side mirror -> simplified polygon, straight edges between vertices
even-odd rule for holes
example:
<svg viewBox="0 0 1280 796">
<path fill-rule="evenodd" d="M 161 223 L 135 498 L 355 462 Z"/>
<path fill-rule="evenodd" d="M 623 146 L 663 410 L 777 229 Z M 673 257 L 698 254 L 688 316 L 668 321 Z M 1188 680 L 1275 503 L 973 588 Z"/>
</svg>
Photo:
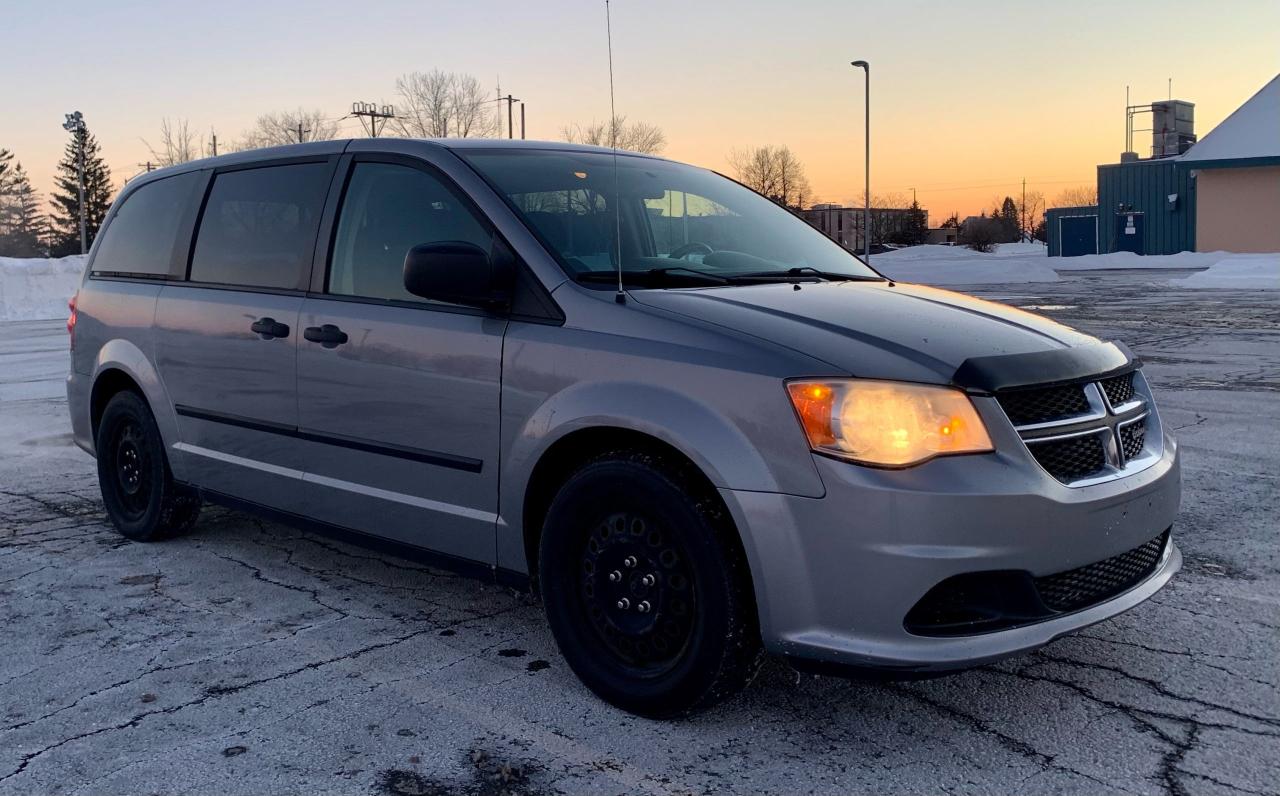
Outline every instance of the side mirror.
<svg viewBox="0 0 1280 796">
<path fill-rule="evenodd" d="M 427 299 L 500 311 L 507 309 L 511 300 L 514 266 L 510 258 L 503 256 L 493 257 L 474 244 L 458 241 L 443 241 L 414 246 L 406 255 L 403 270 L 404 286 L 408 292 Z"/>
</svg>

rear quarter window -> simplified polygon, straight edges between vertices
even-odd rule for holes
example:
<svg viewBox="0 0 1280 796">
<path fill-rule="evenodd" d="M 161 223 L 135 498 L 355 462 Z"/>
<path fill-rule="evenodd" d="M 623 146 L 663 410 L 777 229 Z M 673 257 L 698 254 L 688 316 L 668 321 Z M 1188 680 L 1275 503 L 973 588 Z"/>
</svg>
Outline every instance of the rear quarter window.
<svg viewBox="0 0 1280 796">
<path fill-rule="evenodd" d="M 198 172 L 190 172 L 144 184 L 129 194 L 117 208 L 104 233 L 93 261 L 92 272 L 96 274 L 161 277 L 180 276 L 183 258 L 174 258 L 179 230 L 202 175 Z"/>
<path fill-rule="evenodd" d="M 327 162 L 262 167 L 216 174 L 197 233 L 190 271 L 190 281 L 227 285 L 285 289 L 302 288 L 307 278 L 332 168 Z"/>
</svg>

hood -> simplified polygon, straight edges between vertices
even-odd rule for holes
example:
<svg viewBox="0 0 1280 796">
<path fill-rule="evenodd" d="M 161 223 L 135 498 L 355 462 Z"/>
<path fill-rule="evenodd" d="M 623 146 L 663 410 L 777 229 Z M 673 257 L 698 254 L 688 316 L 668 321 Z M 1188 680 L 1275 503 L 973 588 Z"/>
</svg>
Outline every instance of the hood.
<svg viewBox="0 0 1280 796">
<path fill-rule="evenodd" d="M 826 362 L 857 377 L 895 379 L 931 383 L 960 383 L 976 362 L 984 363 L 986 372 L 1010 370 L 999 363 L 1022 363 L 1020 380 L 1033 384 L 1086 375 L 1063 376 L 1064 371 L 1096 368 L 1113 369 L 1130 363 L 1127 352 L 1037 314 L 957 293 L 921 285 L 851 282 L 790 283 L 677 290 L 641 290 L 629 294 L 640 304 L 685 315 L 774 342 Z M 973 382 L 962 386 L 988 388 L 990 384 Z M 1035 363 L 1028 373 L 1027 362 Z M 1007 377 L 1000 385 L 1010 386 Z"/>
</svg>

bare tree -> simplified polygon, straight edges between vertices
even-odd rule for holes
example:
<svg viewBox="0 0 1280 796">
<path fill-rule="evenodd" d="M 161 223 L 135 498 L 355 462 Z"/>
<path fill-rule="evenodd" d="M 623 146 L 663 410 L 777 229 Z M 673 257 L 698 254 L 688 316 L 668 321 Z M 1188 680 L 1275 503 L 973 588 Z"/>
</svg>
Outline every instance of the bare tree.
<svg viewBox="0 0 1280 796">
<path fill-rule="evenodd" d="M 1022 240 L 1029 241 L 1034 240 L 1034 233 L 1045 208 L 1045 202 L 1043 194 L 1038 191 L 1027 192 L 1018 209 Z"/>
<path fill-rule="evenodd" d="M 331 140 L 338 136 L 339 127 L 337 122 L 326 118 L 325 114 L 319 109 L 306 110 L 299 108 L 295 110 L 267 113 L 258 117 L 250 130 L 246 132 L 233 148 L 241 150 L 311 141 Z"/>
<path fill-rule="evenodd" d="M 995 251 L 1004 233 L 999 218 L 984 217 L 972 219 L 963 224 L 961 228 L 960 239 L 963 244 L 974 251 L 989 253 Z"/>
<path fill-rule="evenodd" d="M 452 134 L 456 137 L 495 137 L 500 135 L 500 125 L 493 112 L 492 99 L 488 95 L 479 80 L 472 75 L 457 74 L 454 80 L 451 92 L 452 109 L 454 122 Z"/>
<path fill-rule="evenodd" d="M 575 124 L 564 127 L 561 132 L 565 140 L 571 143 L 578 143 L 609 147 L 645 154 L 655 154 L 661 152 L 667 144 L 664 132 L 655 125 L 638 121 L 629 122 L 625 116 L 616 116 L 609 122 L 593 122 L 584 126 Z"/>
<path fill-rule="evenodd" d="M 492 137 L 498 134 L 498 124 L 490 104 L 493 100 L 474 76 L 435 69 L 429 72 L 415 72 L 403 75 L 396 80 L 397 114 L 392 121 L 393 128 L 400 134 L 407 137 L 443 138 L 448 137 Z"/>
<path fill-rule="evenodd" d="M 872 244 L 889 243 L 904 221 L 902 213 L 881 212 L 887 210 L 909 210 L 912 204 L 903 192 L 888 192 L 879 194 L 873 193 L 869 204 L 871 208 L 870 230 Z M 865 191 L 860 193 L 849 204 L 855 208 L 862 208 L 867 205 Z"/>
<path fill-rule="evenodd" d="M 802 165 L 797 157 L 785 146 L 766 145 L 742 150 L 734 150 L 729 154 L 728 159 L 739 181 L 761 194 L 786 207 L 803 208 L 811 193 L 810 187 Z"/>
<path fill-rule="evenodd" d="M 1091 186 L 1078 186 L 1065 189 L 1056 196 L 1049 207 L 1081 207 L 1094 205 L 1098 204 L 1098 198 L 1096 185 Z"/>
<path fill-rule="evenodd" d="M 159 146 L 153 146 L 149 141 L 143 140 L 155 161 L 161 167 L 171 166 L 191 161 L 201 157 L 204 149 L 203 138 L 199 138 L 190 130 L 188 121 L 184 119 L 171 120 L 166 117 L 161 120 Z"/>
</svg>

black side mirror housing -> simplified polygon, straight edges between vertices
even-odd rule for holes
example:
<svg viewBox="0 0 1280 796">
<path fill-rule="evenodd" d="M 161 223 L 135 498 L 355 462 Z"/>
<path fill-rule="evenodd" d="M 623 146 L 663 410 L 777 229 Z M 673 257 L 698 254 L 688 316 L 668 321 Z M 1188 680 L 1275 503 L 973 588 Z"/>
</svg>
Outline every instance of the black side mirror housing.
<svg viewBox="0 0 1280 796">
<path fill-rule="evenodd" d="M 432 300 L 482 308 L 493 311 L 506 311 L 510 306 L 514 280 L 514 256 L 502 242 L 496 242 L 492 254 L 471 243 L 460 241 L 441 241 L 414 246 L 406 255 L 403 271 L 405 289 L 414 295 Z"/>
</svg>

